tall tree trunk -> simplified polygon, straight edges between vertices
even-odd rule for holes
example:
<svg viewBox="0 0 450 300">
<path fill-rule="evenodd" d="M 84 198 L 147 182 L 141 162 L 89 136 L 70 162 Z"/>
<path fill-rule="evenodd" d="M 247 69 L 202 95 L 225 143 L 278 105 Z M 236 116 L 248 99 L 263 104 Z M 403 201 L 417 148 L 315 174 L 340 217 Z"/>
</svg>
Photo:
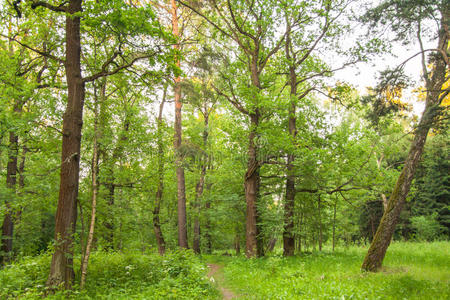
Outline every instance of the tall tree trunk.
<svg viewBox="0 0 450 300">
<path fill-rule="evenodd" d="M 165 87 L 164 90 L 162 102 L 160 103 L 159 112 L 157 123 L 158 145 L 158 185 L 155 200 L 153 212 L 153 226 L 158 247 L 158 251 L 160 255 L 164 255 L 165 251 L 165 241 L 162 233 L 160 221 L 160 207 L 161 205 L 164 186 L 164 145 L 162 128 L 163 124 L 163 111 L 164 105 L 166 98 L 167 87 Z"/>
<path fill-rule="evenodd" d="M 245 175 L 245 181 L 244 181 L 246 201 L 246 256 L 249 258 L 257 256 L 263 256 L 262 246 L 258 237 L 259 233 L 257 205 L 259 199 L 260 181 L 258 154 L 258 147 L 256 143 L 256 139 L 257 135 L 256 131 L 259 124 L 259 114 L 253 113 L 255 114 L 250 114 L 251 127 L 249 136 L 248 157 L 247 171 Z"/>
<path fill-rule="evenodd" d="M 55 233 L 55 249 L 52 258 L 49 277 L 47 281 L 47 286 L 54 288 L 62 286 L 67 289 L 71 288 L 74 279 L 73 262 L 73 235 L 76 223 L 76 203 L 78 194 L 80 151 L 83 109 L 85 93 L 85 85 L 82 79 L 80 58 L 81 52 L 80 23 L 80 18 L 79 14 L 82 10 L 82 0 L 69 0 L 68 9 L 66 19 L 66 51 L 65 70 L 68 89 L 67 107 L 63 119 L 63 131 L 61 165 L 59 197 L 56 214 Z"/>
<path fill-rule="evenodd" d="M 287 167 L 286 192 L 284 208 L 284 219 L 283 242 L 283 256 L 290 256 L 294 255 L 295 248 L 294 225 L 294 205 L 296 193 L 295 180 L 295 172 L 293 164 L 295 157 L 293 153 L 288 153 L 287 158 Z M 289 68 L 290 100 L 288 115 L 288 126 L 289 134 L 292 139 L 292 143 L 295 143 L 296 133 L 297 135 L 296 122 L 296 106 L 295 99 L 297 92 L 297 76 L 295 70 L 295 61 L 292 60 L 290 48 L 291 46 L 290 31 L 289 29 L 286 38 L 286 42 L 285 49 L 286 57 L 290 64 Z"/>
<path fill-rule="evenodd" d="M 206 153 L 207 149 L 208 138 L 209 132 L 209 113 L 208 108 L 205 103 L 204 111 L 202 112 L 204 119 L 204 128 L 202 136 L 203 140 L 203 148 L 205 153 L 201 160 L 201 167 L 200 165 L 201 170 L 200 177 L 196 187 L 195 204 L 195 213 L 194 228 L 193 249 L 195 253 L 200 253 L 200 219 L 199 221 L 200 213 L 200 200 L 203 195 L 207 166 L 208 158 Z"/>
<path fill-rule="evenodd" d="M 258 107 L 259 103 L 255 103 L 254 112 L 249 113 L 250 121 L 250 131 L 249 136 L 247 171 L 244 179 L 244 183 L 246 202 L 246 256 L 249 258 L 264 255 L 264 245 L 262 236 L 260 236 L 261 226 L 258 210 L 258 206 L 260 195 L 260 174 L 259 147 L 257 143 L 258 130 L 260 119 L 260 112 Z M 254 53 L 251 59 L 250 69 L 251 73 L 251 81 L 253 86 L 261 91 L 261 87 L 258 68 L 258 57 L 257 53 Z"/>
<path fill-rule="evenodd" d="M 92 193 L 91 212 L 91 216 L 88 237 L 86 243 L 86 248 L 82 260 L 81 269 L 81 273 L 80 288 L 83 289 L 85 284 L 87 274 L 87 270 L 94 234 L 95 228 L 96 210 L 98 190 L 98 184 L 97 180 L 98 174 L 98 163 L 99 159 L 98 154 L 98 103 L 95 103 L 95 112 L 94 136 L 93 147 L 92 170 Z"/>
<path fill-rule="evenodd" d="M 13 212 L 11 207 L 11 203 L 6 198 L 5 203 L 6 207 L 6 211 L 4 217 L 2 227 L 2 237 L 1 250 L 3 254 L 0 258 L 0 263 L 4 264 L 10 261 L 12 257 L 13 237 L 13 231 L 14 227 L 13 218 Z M 14 132 L 9 132 L 9 145 L 7 169 L 6 184 L 7 188 L 11 190 L 11 193 L 15 193 L 16 186 L 16 182 L 18 155 L 18 135 Z"/>
<path fill-rule="evenodd" d="M 418 164 L 420 160 L 429 130 L 440 114 L 441 109 L 439 106 L 446 94 L 441 95 L 443 85 L 445 81 L 448 65 L 441 53 L 449 53 L 450 44 L 445 29 L 448 25 L 449 17 L 448 4 L 443 6 L 447 8 L 442 12 L 441 27 L 439 34 L 438 49 L 443 52 L 436 52 L 434 59 L 434 69 L 430 78 L 424 71 L 426 82 L 426 105 L 421 119 L 417 128 L 406 160 L 403 168 L 388 202 L 375 235 L 362 265 L 362 269 L 368 271 L 377 271 L 380 269 L 388 247 L 391 241 L 394 231 L 407 196 Z M 423 60 L 423 65 L 425 70 L 425 61 Z"/>
<path fill-rule="evenodd" d="M 182 116 L 181 114 L 182 110 L 180 76 L 174 77 L 174 90 L 175 112 L 175 131 L 174 146 L 176 154 L 176 159 L 175 163 L 176 165 L 177 187 L 177 195 L 178 203 L 177 201 L 178 221 L 178 246 L 184 248 L 188 248 L 187 229 L 186 204 L 185 185 L 185 179 L 184 168 L 182 164 L 182 157 L 179 151 L 182 139 Z M 180 38 L 180 34 L 178 26 L 178 21 L 176 1 L 175 0 L 171 0 L 172 26 L 172 32 L 175 37 Z M 174 46 L 174 50 L 180 50 L 180 45 L 178 41 Z M 177 57 L 175 66 L 180 67 L 180 61 Z"/>
</svg>

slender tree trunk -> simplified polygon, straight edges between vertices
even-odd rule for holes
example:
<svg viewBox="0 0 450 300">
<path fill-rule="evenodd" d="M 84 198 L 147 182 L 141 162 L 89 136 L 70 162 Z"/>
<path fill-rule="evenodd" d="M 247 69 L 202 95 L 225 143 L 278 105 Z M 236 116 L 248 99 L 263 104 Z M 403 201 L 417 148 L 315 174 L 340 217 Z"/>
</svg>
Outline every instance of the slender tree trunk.
<svg viewBox="0 0 450 300">
<path fill-rule="evenodd" d="M 302 237 L 303 221 L 303 213 L 300 213 L 299 227 L 298 230 L 298 252 L 301 253 L 302 251 Z"/>
<path fill-rule="evenodd" d="M 153 214 L 153 225 L 158 248 L 159 255 L 164 255 L 165 251 L 165 241 L 162 233 L 160 221 L 160 207 L 161 205 L 164 186 L 164 145 L 162 128 L 163 124 L 163 112 L 167 89 L 165 86 L 164 90 L 162 102 L 160 103 L 159 112 L 157 123 L 158 143 L 158 186 L 155 199 Z"/>
<path fill-rule="evenodd" d="M 97 109 L 98 103 L 95 103 L 95 113 L 94 136 L 93 147 L 92 170 L 92 191 L 91 216 L 88 237 L 86 243 L 86 249 L 83 256 L 82 260 L 81 269 L 81 273 L 80 288 L 83 289 L 85 284 L 87 274 L 87 270 L 94 234 L 95 228 L 96 210 L 98 190 L 98 184 L 97 180 L 98 172 L 98 160 L 99 162 L 98 153 L 98 107 Z"/>
<path fill-rule="evenodd" d="M 26 146 L 27 145 L 23 145 L 22 148 L 22 152 L 20 161 L 18 169 L 19 179 L 18 178 L 19 196 L 22 192 L 25 185 L 25 170 L 26 156 L 29 150 Z M 19 207 L 16 213 L 14 222 L 16 225 L 20 223 L 23 210 L 23 207 Z"/>
<path fill-rule="evenodd" d="M 6 211 L 4 217 L 2 227 L 2 237 L 1 250 L 3 254 L 0 258 L 0 263 L 3 264 L 7 263 L 12 259 L 13 236 L 14 223 L 13 222 L 13 212 L 11 208 L 11 203 L 6 198 L 5 203 L 6 207 Z M 11 190 L 11 193 L 15 193 L 16 185 L 17 166 L 18 158 L 18 137 L 15 132 L 9 132 L 9 146 L 8 157 L 6 183 L 7 188 Z"/>
<path fill-rule="evenodd" d="M 63 119 L 63 132 L 61 166 L 59 196 L 56 214 L 55 233 L 55 249 L 52 258 L 49 277 L 47 281 L 47 286 L 54 288 L 62 286 L 67 289 L 71 288 L 74 279 L 73 262 L 73 235 L 76 223 L 76 203 L 78 194 L 80 151 L 83 107 L 85 94 L 85 85 L 82 79 L 80 58 L 81 52 L 80 23 L 80 16 L 77 14 L 82 12 L 82 0 L 70 0 L 68 6 L 68 13 L 66 17 L 66 53 L 65 70 L 68 89 L 67 107 Z"/>
<path fill-rule="evenodd" d="M 235 228 L 235 233 L 234 246 L 236 255 L 240 255 L 240 238 L 239 225 L 237 224 Z"/>
<path fill-rule="evenodd" d="M 209 199 L 207 199 L 205 205 L 205 209 L 207 213 L 207 215 L 205 227 L 205 231 L 206 249 L 206 253 L 211 254 L 212 252 L 212 244 L 211 231 L 211 225 L 210 217 L 209 213 L 211 208 L 211 203 Z M 208 187 L 210 185 L 207 185 L 207 189 Z"/>
<path fill-rule="evenodd" d="M 321 197 L 319 193 L 318 200 L 318 213 L 319 219 L 318 217 L 319 223 L 319 228 L 318 239 L 319 251 L 322 251 L 323 233 L 322 227 L 321 212 Z"/>
<path fill-rule="evenodd" d="M 336 215 L 337 201 L 337 197 L 336 200 L 334 204 L 333 211 L 333 224 L 332 243 L 332 250 L 334 253 L 335 247 L 335 237 L 336 221 Z"/>
<path fill-rule="evenodd" d="M 180 76 L 174 77 L 174 90 L 175 112 L 175 131 L 174 146 L 176 154 L 176 159 L 175 163 L 176 165 L 177 187 L 177 196 L 178 200 L 177 204 L 178 218 L 178 246 L 184 248 L 188 248 L 187 229 L 186 204 L 185 185 L 185 179 L 184 168 L 182 164 L 182 157 L 179 151 L 182 140 L 182 113 L 181 90 L 180 82 L 181 80 Z M 176 1 L 175 0 L 171 0 L 172 26 L 172 32 L 175 37 L 180 38 Z M 180 51 L 180 46 L 179 42 L 174 45 L 174 49 Z M 176 62 L 177 67 L 180 67 L 180 61 L 177 57 Z"/>
<path fill-rule="evenodd" d="M 440 52 L 436 52 L 433 72 L 430 78 L 426 78 L 426 88 L 427 92 L 425 109 L 416 131 L 406 160 L 403 168 L 388 202 L 375 235 L 362 265 L 363 270 L 375 272 L 380 269 L 388 247 L 390 243 L 401 212 L 406 200 L 416 169 L 421 157 L 429 130 L 440 114 L 441 109 L 439 106 L 443 99 L 442 88 L 445 81 L 448 66 Z M 448 24 L 449 19 L 448 4 L 442 14 L 441 25 L 441 29 L 439 35 L 438 49 L 445 53 L 449 53 L 449 49 L 450 45 L 446 33 L 444 29 Z M 427 63 L 423 60 L 423 64 Z"/>
<path fill-rule="evenodd" d="M 205 179 L 206 171 L 206 164 L 201 165 L 201 172 L 200 176 L 199 181 L 196 186 L 195 207 L 195 213 L 194 228 L 193 245 L 193 249 L 195 253 L 199 254 L 200 252 L 200 223 L 199 219 L 200 211 L 200 200 L 203 194 L 204 183 Z"/>
<path fill-rule="evenodd" d="M 295 157 L 293 153 L 288 153 L 287 158 L 287 168 L 286 191 L 284 210 L 284 220 L 283 243 L 283 256 L 293 256 L 295 251 L 294 222 L 294 203 L 296 194 L 295 179 L 295 172 L 293 164 Z M 289 106 L 288 126 L 289 134 L 292 139 L 292 143 L 295 143 L 296 133 L 297 135 L 296 122 L 296 106 L 295 99 L 297 92 L 297 78 L 295 70 L 294 61 L 292 61 L 290 48 L 291 44 L 289 29 L 286 39 L 286 45 L 285 47 L 286 57 L 290 64 L 289 69 L 289 74 L 290 94 L 291 98 Z"/>
<path fill-rule="evenodd" d="M 199 221 L 200 213 L 200 200 L 203 195 L 207 166 L 208 158 L 206 154 L 201 158 L 201 171 L 199 181 L 196 186 L 195 207 L 196 213 L 195 211 L 194 230 L 193 249 L 195 253 L 200 253 L 200 219 Z M 204 128 L 202 136 L 203 140 L 203 147 L 205 154 L 207 149 L 209 130 L 209 112 L 207 107 L 205 103 L 203 114 L 204 120 Z"/>
</svg>

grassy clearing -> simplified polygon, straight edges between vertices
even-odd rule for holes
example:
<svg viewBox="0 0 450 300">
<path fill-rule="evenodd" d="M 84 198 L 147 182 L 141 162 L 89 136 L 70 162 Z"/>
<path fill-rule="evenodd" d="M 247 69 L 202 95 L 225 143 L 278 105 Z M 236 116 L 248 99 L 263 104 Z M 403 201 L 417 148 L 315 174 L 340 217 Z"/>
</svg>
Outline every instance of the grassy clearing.
<svg viewBox="0 0 450 300">
<path fill-rule="evenodd" d="M 345 249 L 340 249 L 334 253 L 328 252 L 314 253 L 286 259 L 279 256 L 272 256 L 260 259 L 248 260 L 242 257 L 209 256 L 203 259 L 226 266 L 223 270 L 226 284 L 244 299 L 450 299 L 450 242 L 436 242 L 434 243 L 393 243 L 389 249 L 384 263 L 385 267 L 382 273 L 364 273 L 360 272 L 360 266 L 367 249 L 360 247 L 352 247 Z"/>
<path fill-rule="evenodd" d="M 72 292 L 61 292 L 49 298 L 56 299 L 220 299 L 220 294 L 217 288 L 229 288 L 242 299 L 434 299 L 450 299 L 450 242 L 436 242 L 434 243 L 393 243 L 389 249 L 383 272 L 374 274 L 360 272 L 360 265 L 367 249 L 360 247 L 340 249 L 334 253 L 328 251 L 312 253 L 290 258 L 284 258 L 279 255 L 273 255 L 265 258 L 248 260 L 243 257 L 211 256 L 202 256 L 203 262 L 190 251 L 182 251 L 172 252 L 163 257 L 156 254 L 95 252 L 91 258 L 86 289 L 80 292 L 76 286 Z M 51 258 L 48 254 L 35 257 L 22 259 L 0 271 L 0 299 L 40 299 L 45 292 L 45 283 Z M 207 278 L 206 262 L 219 264 L 225 267 L 218 272 L 223 272 L 222 286 L 216 287 Z"/>
<path fill-rule="evenodd" d="M 76 287 L 70 292 L 60 292 L 50 297 L 52 299 L 215 299 L 219 298 L 219 293 L 210 283 L 206 276 L 207 268 L 191 251 L 178 251 L 169 253 L 164 258 L 156 254 L 128 253 L 111 253 L 99 252 L 93 253 L 89 266 L 88 277 L 85 290 L 81 291 Z M 0 299 L 41 299 L 45 291 L 45 282 L 48 275 L 51 257 L 47 254 L 36 257 L 23 259 L 11 265 L 0 271 Z M 77 282 L 79 282 L 79 274 L 77 274 Z M 80 265 L 78 260 L 75 265 Z"/>
</svg>

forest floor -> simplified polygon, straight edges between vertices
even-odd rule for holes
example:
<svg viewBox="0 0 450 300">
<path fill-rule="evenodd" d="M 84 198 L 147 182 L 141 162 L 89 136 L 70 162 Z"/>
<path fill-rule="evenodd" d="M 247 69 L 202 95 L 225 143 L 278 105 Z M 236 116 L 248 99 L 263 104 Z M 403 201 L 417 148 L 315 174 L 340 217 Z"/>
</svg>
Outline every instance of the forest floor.
<svg viewBox="0 0 450 300">
<path fill-rule="evenodd" d="M 208 264 L 208 266 L 210 270 L 207 275 L 216 285 L 217 287 L 220 291 L 222 295 L 223 299 L 233 299 L 238 297 L 231 291 L 231 290 L 224 286 L 224 277 L 222 272 L 223 266 L 224 265 L 214 264 Z"/>
</svg>

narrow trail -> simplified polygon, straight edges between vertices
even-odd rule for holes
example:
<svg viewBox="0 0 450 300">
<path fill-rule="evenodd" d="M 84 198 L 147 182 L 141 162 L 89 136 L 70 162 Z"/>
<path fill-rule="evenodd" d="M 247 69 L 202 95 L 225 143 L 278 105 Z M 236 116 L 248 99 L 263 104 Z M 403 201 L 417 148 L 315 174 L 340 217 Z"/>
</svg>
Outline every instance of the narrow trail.
<svg viewBox="0 0 450 300">
<path fill-rule="evenodd" d="M 212 279 L 216 282 L 217 286 L 221 292 L 223 299 L 234 299 L 239 298 L 232 291 L 223 286 L 224 279 L 221 270 L 223 267 L 222 265 L 214 264 L 208 264 L 208 266 L 210 270 L 207 275 L 210 278 L 214 278 Z"/>
</svg>

